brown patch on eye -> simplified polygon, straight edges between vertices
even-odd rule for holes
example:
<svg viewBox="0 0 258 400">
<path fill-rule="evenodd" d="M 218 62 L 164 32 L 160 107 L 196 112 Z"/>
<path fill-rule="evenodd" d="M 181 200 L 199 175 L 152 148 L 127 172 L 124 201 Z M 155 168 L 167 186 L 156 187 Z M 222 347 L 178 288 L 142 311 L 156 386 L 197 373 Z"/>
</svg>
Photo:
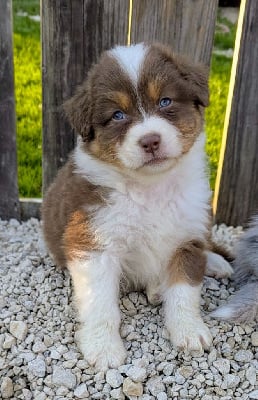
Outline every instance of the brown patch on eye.
<svg viewBox="0 0 258 400">
<path fill-rule="evenodd" d="M 85 151 L 89 152 L 92 156 L 100 160 L 121 168 L 122 166 L 117 153 L 118 148 L 122 143 L 132 123 L 134 123 L 142 116 L 137 108 L 137 97 L 135 88 L 126 72 L 121 67 L 117 60 L 109 53 L 104 53 L 100 60 L 100 62 L 93 67 L 87 81 L 90 88 L 91 96 L 91 103 L 90 108 L 91 112 L 89 117 L 84 113 L 81 118 L 89 119 L 89 124 L 95 135 L 88 135 L 84 143 Z M 117 121 L 112 118 L 115 111 L 119 110 L 123 111 L 126 117 L 122 121 Z"/>
<path fill-rule="evenodd" d="M 127 74 L 110 52 L 104 52 L 97 64 L 93 65 L 88 74 L 87 78 L 77 90 L 74 96 L 65 103 L 64 107 L 67 116 L 72 126 L 83 138 L 84 144 L 90 144 L 95 138 L 96 130 L 101 126 L 103 127 L 102 131 L 102 135 L 98 137 L 98 141 L 104 142 L 115 136 L 119 137 L 120 127 L 114 125 L 110 130 L 108 126 L 114 112 L 121 109 L 127 113 L 134 116 L 135 112 L 135 106 L 137 103 L 137 98 L 134 87 Z"/>
<path fill-rule="evenodd" d="M 156 104 L 158 102 L 160 95 L 160 87 L 159 83 L 155 80 L 153 80 L 148 83 L 148 89 L 147 87 L 148 94 L 151 100 Z"/>
<path fill-rule="evenodd" d="M 203 112 L 203 108 L 208 105 L 208 99 L 209 95 L 208 88 L 208 76 L 206 68 L 200 65 L 197 65 L 183 57 L 175 54 L 168 47 L 158 44 L 153 44 L 149 49 L 146 56 L 139 80 L 138 89 L 141 94 L 141 99 L 143 106 L 149 114 L 156 114 L 165 119 L 178 128 L 182 135 L 183 147 L 184 154 L 189 150 L 202 128 Z M 168 97 L 172 99 L 171 106 L 160 109 L 157 108 L 157 99 L 164 97 Z"/>
<path fill-rule="evenodd" d="M 209 101 L 208 78 L 209 73 L 208 68 L 203 65 L 194 63 L 189 59 L 181 55 L 173 53 L 169 47 L 156 43 L 151 46 L 145 59 L 141 80 L 142 85 L 145 86 L 147 80 L 159 79 L 161 87 L 165 88 L 170 85 L 177 98 L 180 98 L 192 100 L 196 105 L 207 106 Z"/>
<path fill-rule="evenodd" d="M 118 107 L 118 109 L 123 109 L 121 110 L 126 111 L 130 109 L 131 106 L 132 108 L 132 102 L 130 96 L 125 92 L 120 91 L 116 91 L 112 93 L 112 97 L 115 102 L 117 103 Z"/>
<path fill-rule="evenodd" d="M 89 218 L 85 212 L 81 210 L 79 210 L 72 213 L 69 221 L 66 227 L 63 238 L 63 243 L 65 256 L 68 261 L 76 258 L 87 251 L 91 251 L 99 249 L 99 244 L 92 227 Z"/>
<path fill-rule="evenodd" d="M 190 241 L 181 246 L 176 252 L 173 257 L 169 265 L 169 285 L 185 282 L 189 283 L 194 286 L 198 285 L 202 282 L 206 266 L 206 257 L 204 253 L 204 244 L 199 241 Z"/>
</svg>

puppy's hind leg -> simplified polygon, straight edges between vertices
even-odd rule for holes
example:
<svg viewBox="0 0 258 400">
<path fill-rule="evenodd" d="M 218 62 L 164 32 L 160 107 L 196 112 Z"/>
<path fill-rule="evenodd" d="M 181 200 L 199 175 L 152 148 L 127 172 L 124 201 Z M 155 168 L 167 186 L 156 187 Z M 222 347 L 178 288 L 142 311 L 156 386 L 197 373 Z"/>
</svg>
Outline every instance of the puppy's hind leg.
<svg viewBox="0 0 258 400">
<path fill-rule="evenodd" d="M 120 313 L 118 305 L 118 300 L 120 273 L 120 266 L 117 259 L 105 253 L 96 252 L 73 260 L 68 263 L 68 267 L 72 277 L 74 287 L 75 297 L 79 314 L 79 319 L 82 325 L 79 334 L 79 345 L 86 360 L 98 370 L 105 370 L 109 368 L 117 368 L 122 364 L 125 358 L 126 354 L 119 332 L 120 320 Z"/>
</svg>

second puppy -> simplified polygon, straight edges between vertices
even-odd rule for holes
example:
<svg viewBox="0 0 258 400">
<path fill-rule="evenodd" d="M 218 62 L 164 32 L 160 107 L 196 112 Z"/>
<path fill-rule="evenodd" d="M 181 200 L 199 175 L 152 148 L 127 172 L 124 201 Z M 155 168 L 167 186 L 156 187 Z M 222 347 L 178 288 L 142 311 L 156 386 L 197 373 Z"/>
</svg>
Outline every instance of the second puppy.
<svg viewBox="0 0 258 400">
<path fill-rule="evenodd" d="M 220 307 L 211 314 L 211 316 L 221 319 L 234 322 L 243 323 L 253 322 L 258 320 L 258 286 L 257 282 L 258 278 L 258 216 L 254 216 L 249 227 L 237 243 L 235 259 L 233 265 L 235 271 L 233 277 L 234 282 L 240 289 L 230 299 L 228 303 Z"/>
</svg>

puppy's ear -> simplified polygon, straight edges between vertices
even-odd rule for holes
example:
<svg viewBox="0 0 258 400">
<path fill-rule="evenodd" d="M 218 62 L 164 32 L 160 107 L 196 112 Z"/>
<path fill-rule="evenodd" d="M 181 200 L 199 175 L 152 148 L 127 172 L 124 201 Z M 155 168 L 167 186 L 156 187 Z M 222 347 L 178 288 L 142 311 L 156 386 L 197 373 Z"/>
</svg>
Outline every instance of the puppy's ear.
<svg viewBox="0 0 258 400">
<path fill-rule="evenodd" d="M 84 142 L 90 141 L 94 139 L 94 130 L 91 124 L 91 97 L 89 83 L 87 79 L 82 85 L 78 87 L 74 96 L 66 101 L 63 105 L 63 108 L 68 119 L 72 127 L 77 133 L 81 135 Z"/>
<path fill-rule="evenodd" d="M 190 64 L 185 58 L 180 58 L 177 64 L 179 72 L 181 76 L 185 81 L 189 90 L 190 90 L 194 99 L 195 104 L 205 107 L 209 106 L 209 91 L 208 82 L 209 72 L 209 68 L 204 65 L 200 64 Z"/>
</svg>

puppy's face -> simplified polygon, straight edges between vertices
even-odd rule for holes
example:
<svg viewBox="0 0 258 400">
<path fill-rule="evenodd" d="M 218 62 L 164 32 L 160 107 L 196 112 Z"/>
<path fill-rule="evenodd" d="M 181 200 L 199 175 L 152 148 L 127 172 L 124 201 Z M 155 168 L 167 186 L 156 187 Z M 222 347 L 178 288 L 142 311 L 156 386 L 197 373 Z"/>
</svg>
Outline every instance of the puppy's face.
<svg viewBox="0 0 258 400">
<path fill-rule="evenodd" d="M 83 138 L 85 150 L 96 158 L 121 168 L 147 174 L 164 171 L 172 167 L 180 157 L 187 153 L 197 139 L 202 129 L 203 115 L 203 109 L 208 103 L 207 71 L 202 67 L 193 65 L 181 58 L 174 56 L 168 48 L 160 45 L 150 45 L 139 44 L 131 47 L 117 47 L 105 53 L 98 64 L 91 69 L 87 79 L 72 99 L 66 102 L 65 109 L 73 127 Z"/>
</svg>

